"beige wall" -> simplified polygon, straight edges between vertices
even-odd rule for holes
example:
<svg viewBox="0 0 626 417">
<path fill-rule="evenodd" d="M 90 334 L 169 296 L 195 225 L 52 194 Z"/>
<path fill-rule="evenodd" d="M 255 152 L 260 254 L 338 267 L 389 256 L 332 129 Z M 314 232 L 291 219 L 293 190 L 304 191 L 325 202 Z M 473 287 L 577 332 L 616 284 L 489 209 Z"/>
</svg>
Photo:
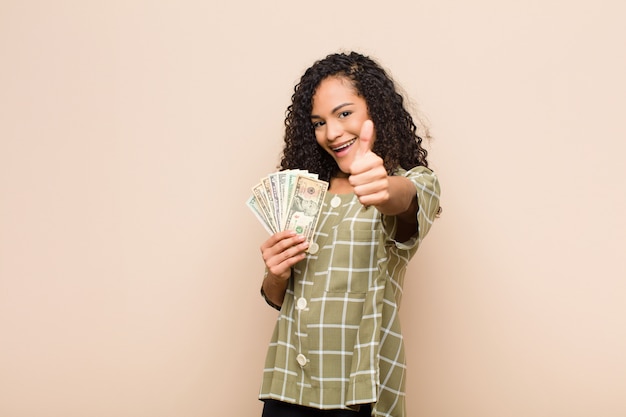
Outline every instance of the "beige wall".
<svg viewBox="0 0 626 417">
<path fill-rule="evenodd" d="M 258 247 L 266 235 L 244 205 L 251 184 L 275 168 L 280 153 L 282 120 L 295 80 L 313 60 L 340 49 L 356 49 L 381 59 L 430 121 L 434 137 L 430 159 L 442 182 L 444 212 L 410 268 L 402 309 L 409 359 L 408 402 L 411 417 L 619 417 L 626 415 L 626 301 L 625 234 L 626 70 L 624 8 L 622 1 L 520 1 L 316 2 L 107 1 L 1 1 L 0 6 L 0 415 L 4 417 L 142 417 L 259 416 L 260 404 L 256 399 L 265 350 L 275 315 L 257 296 L 262 266 Z"/>
</svg>

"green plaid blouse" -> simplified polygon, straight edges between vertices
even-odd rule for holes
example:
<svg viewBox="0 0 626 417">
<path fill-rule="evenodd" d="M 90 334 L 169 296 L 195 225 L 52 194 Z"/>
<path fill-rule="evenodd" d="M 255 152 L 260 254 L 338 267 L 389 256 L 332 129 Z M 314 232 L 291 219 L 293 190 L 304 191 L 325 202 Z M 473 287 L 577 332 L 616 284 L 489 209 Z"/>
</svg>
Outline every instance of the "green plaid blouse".
<svg viewBox="0 0 626 417">
<path fill-rule="evenodd" d="M 398 314 L 406 266 L 431 227 L 439 207 L 439 183 L 433 172 L 424 167 L 415 167 L 409 171 L 399 170 L 395 174 L 405 176 L 415 184 L 418 198 L 418 232 L 407 242 L 395 242 L 396 217 L 381 215 L 374 207 L 364 208 L 353 194 L 327 195 L 314 239 L 319 250 L 295 265 L 267 354 L 259 399 L 274 399 L 321 409 L 358 409 L 360 404 L 372 403 L 372 416 L 405 417 L 405 356 Z"/>
</svg>

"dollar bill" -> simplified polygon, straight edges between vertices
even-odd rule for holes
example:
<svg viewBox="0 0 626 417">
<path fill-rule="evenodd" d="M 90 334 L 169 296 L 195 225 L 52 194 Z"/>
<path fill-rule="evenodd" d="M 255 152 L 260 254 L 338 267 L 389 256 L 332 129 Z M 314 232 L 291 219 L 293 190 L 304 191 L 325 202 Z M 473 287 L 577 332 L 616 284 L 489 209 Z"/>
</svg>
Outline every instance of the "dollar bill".
<svg viewBox="0 0 626 417">
<path fill-rule="evenodd" d="M 301 175 L 297 177 L 294 191 L 289 203 L 288 209 L 285 214 L 284 225 L 283 230 L 292 230 L 304 236 L 307 241 L 311 242 L 319 219 L 325 196 L 329 183 Z"/>
<path fill-rule="evenodd" d="M 269 204 L 269 200 L 266 194 L 265 188 L 261 182 L 252 188 L 253 195 L 257 204 L 257 208 L 260 208 L 263 215 L 267 224 L 269 225 L 271 230 L 275 233 L 279 231 L 279 227 L 275 222 L 272 214 L 272 210 Z"/>
<path fill-rule="evenodd" d="M 282 224 L 281 219 L 283 213 L 282 202 L 282 198 L 281 194 L 280 185 L 279 175 L 276 173 L 270 174 L 267 178 L 263 180 L 264 184 L 268 183 L 269 187 L 270 199 L 270 204 L 273 209 L 273 214 L 277 225 L 280 229 Z M 266 187 L 267 190 L 267 184 Z"/>
<path fill-rule="evenodd" d="M 319 219 L 325 195 L 328 188 L 328 182 L 319 180 L 317 175 L 301 170 L 284 170 L 268 175 L 252 188 L 252 194 L 245 203 L 269 234 L 284 230 L 293 230 L 300 234 L 304 235 L 307 241 L 311 242 Z"/>
<path fill-rule="evenodd" d="M 278 214 L 276 211 L 276 206 L 275 206 L 277 199 L 274 195 L 272 189 L 269 177 L 264 177 L 261 181 L 263 192 L 272 222 L 276 229 L 280 229 L 280 225 L 277 218 Z"/>
<path fill-rule="evenodd" d="M 269 224 L 266 215 L 262 211 L 261 206 L 260 208 L 259 203 L 254 195 L 251 195 L 246 202 L 247 206 L 249 207 L 265 229 L 269 234 L 273 234 L 272 226 Z"/>
</svg>

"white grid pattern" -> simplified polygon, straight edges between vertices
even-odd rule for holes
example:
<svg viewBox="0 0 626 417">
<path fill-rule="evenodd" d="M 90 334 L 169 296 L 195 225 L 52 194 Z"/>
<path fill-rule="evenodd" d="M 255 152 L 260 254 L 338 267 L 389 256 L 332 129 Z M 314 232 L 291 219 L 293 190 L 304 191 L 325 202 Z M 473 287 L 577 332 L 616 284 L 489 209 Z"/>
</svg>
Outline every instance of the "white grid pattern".
<svg viewBox="0 0 626 417">
<path fill-rule="evenodd" d="M 337 208 L 331 207 L 330 202 L 334 195 L 327 193 L 315 238 L 320 252 L 308 256 L 295 267 L 268 351 L 260 399 L 269 398 L 324 409 L 342 409 L 373 402 L 372 416 L 405 417 L 404 394 L 405 368 L 404 347 L 397 313 L 401 297 L 406 266 L 433 223 L 439 204 L 439 186 L 436 176 L 427 168 L 417 167 L 409 171 L 400 170 L 395 174 L 406 176 L 415 184 L 418 200 L 418 232 L 408 242 L 400 243 L 393 241 L 396 224 L 395 218 L 382 216 L 374 207 L 365 209 L 353 194 L 340 195 L 341 203 Z M 297 309 L 297 300 L 303 297 L 307 303 L 304 309 Z M 304 355 L 306 361 L 303 366 L 297 362 L 298 355 Z"/>
</svg>

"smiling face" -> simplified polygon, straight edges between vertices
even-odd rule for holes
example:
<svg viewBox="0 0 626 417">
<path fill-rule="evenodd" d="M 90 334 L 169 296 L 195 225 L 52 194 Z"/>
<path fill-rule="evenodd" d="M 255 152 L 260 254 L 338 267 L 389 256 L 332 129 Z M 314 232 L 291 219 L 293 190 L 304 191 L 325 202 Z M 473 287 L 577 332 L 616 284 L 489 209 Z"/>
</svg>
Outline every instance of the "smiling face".
<svg viewBox="0 0 626 417">
<path fill-rule="evenodd" d="M 347 175 L 350 174 L 350 168 L 359 147 L 359 133 L 364 122 L 369 119 L 367 105 L 364 98 L 358 95 L 348 78 L 332 76 L 322 80 L 316 90 L 312 100 L 311 120 L 314 126 L 316 139 L 319 145 L 329 153 L 336 161 L 341 172 Z"/>
</svg>

